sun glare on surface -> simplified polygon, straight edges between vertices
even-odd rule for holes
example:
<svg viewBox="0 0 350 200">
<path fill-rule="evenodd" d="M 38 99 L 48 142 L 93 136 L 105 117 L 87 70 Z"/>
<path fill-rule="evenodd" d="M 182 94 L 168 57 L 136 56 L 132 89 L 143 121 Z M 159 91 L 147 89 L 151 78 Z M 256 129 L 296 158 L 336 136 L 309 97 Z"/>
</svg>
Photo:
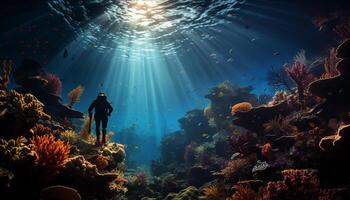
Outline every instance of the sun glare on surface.
<svg viewBox="0 0 350 200">
<path fill-rule="evenodd" d="M 133 1 L 128 5 L 128 9 L 127 16 L 128 14 L 129 23 L 133 25 L 137 25 L 145 27 L 152 24 L 152 23 L 156 23 L 162 20 L 164 20 L 164 16 L 162 16 L 162 12 L 161 7 L 156 1 L 148 0 L 150 1 L 144 1 L 136 0 L 138 1 Z"/>
</svg>

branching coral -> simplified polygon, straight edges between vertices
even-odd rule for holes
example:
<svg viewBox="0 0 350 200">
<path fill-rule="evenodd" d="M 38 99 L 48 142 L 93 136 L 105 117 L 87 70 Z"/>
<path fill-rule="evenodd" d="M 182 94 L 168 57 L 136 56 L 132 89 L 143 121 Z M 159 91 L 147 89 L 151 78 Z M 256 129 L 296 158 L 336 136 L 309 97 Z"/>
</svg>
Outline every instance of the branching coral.
<svg viewBox="0 0 350 200">
<path fill-rule="evenodd" d="M 331 48 L 329 52 L 329 55 L 325 58 L 324 63 L 324 72 L 321 77 L 322 79 L 326 79 L 334 77 L 338 75 L 339 75 L 339 71 L 337 70 L 336 65 L 339 60 L 336 55 L 337 53 L 336 48 Z"/>
<path fill-rule="evenodd" d="M 269 182 L 267 186 L 262 189 L 262 194 L 263 200 L 293 200 L 297 199 L 302 200 L 317 200 L 324 196 L 324 192 L 320 189 L 319 180 L 317 176 L 315 171 L 306 169 L 302 170 L 285 170 L 281 172 L 284 178 L 282 181 L 273 182 Z"/>
<path fill-rule="evenodd" d="M 60 96 L 62 91 L 62 84 L 60 80 L 56 75 L 49 73 L 45 73 L 40 76 L 47 81 L 47 82 L 44 87 L 47 92 L 52 94 Z"/>
<path fill-rule="evenodd" d="M 229 161 L 229 162 L 225 168 L 221 170 L 221 174 L 226 178 L 228 179 L 232 177 L 235 173 L 250 164 L 250 159 L 248 158 L 245 159 L 238 159 Z"/>
<path fill-rule="evenodd" d="M 242 103 L 238 103 L 233 106 L 232 105 L 231 111 L 231 115 L 233 115 L 237 112 L 245 112 L 251 110 L 253 107 L 251 103 L 247 102 L 240 102 Z"/>
<path fill-rule="evenodd" d="M 291 66 L 286 65 L 286 71 L 287 73 L 296 84 L 297 86 L 299 101 L 303 106 L 304 104 L 304 94 L 305 90 L 312 81 L 314 81 L 314 77 L 312 75 L 308 70 L 306 67 L 305 51 L 301 51 L 295 58 L 294 60 L 294 64 Z"/>
<path fill-rule="evenodd" d="M 61 167 L 62 167 L 68 156 L 70 152 L 70 146 L 69 144 L 65 144 L 60 140 L 56 140 L 54 136 L 50 135 L 45 135 L 41 136 L 36 136 L 31 139 L 31 143 L 33 144 L 33 150 L 36 152 L 37 156 L 37 161 L 36 159 L 37 165 L 41 168 L 46 169 L 53 173 L 54 173 Z"/>
<path fill-rule="evenodd" d="M 81 85 L 78 86 L 70 91 L 68 94 L 69 104 L 67 105 L 71 108 L 72 108 L 74 104 L 80 101 L 80 98 L 82 94 L 84 91 L 84 87 Z"/>
<path fill-rule="evenodd" d="M 43 111 L 45 106 L 32 95 L 30 94 L 20 94 L 14 91 L 7 92 L 0 89 L 0 112 L 2 117 L 0 120 L 1 127 L 3 128 L 3 131 L 13 135 L 26 133 L 31 128 L 36 124 L 39 119 L 49 119 L 50 117 Z M 8 126 L 11 124 L 13 126 Z"/>
<path fill-rule="evenodd" d="M 257 192 L 254 191 L 250 186 L 251 185 L 241 184 L 237 184 L 239 185 L 235 185 L 234 188 L 236 190 L 232 198 L 228 198 L 225 200 L 259 200 L 261 199 Z"/>
<path fill-rule="evenodd" d="M 223 199 L 224 195 L 224 189 L 220 186 L 217 184 L 214 184 L 204 187 L 202 192 L 203 192 L 205 199 L 210 200 L 216 200 Z"/>
<path fill-rule="evenodd" d="M 60 139 L 70 144 L 75 144 L 78 140 L 78 136 L 76 132 L 72 130 L 67 130 L 60 133 Z"/>
<path fill-rule="evenodd" d="M 0 76 L 0 90 L 6 90 L 8 83 L 9 85 L 10 79 L 10 75 L 12 67 L 12 61 L 8 61 L 4 60 L 2 63 L 2 74 Z"/>
</svg>

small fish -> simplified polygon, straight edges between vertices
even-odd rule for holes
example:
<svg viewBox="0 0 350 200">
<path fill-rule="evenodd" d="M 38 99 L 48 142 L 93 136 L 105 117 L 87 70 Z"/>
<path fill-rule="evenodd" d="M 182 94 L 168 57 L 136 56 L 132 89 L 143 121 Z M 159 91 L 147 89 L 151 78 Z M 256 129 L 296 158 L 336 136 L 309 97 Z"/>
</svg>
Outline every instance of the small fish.
<svg viewBox="0 0 350 200">
<path fill-rule="evenodd" d="M 233 154 L 230 159 L 233 160 L 239 156 L 240 156 L 240 153 L 237 152 Z"/>
<path fill-rule="evenodd" d="M 229 62 L 233 62 L 235 60 L 232 58 L 230 58 L 226 61 Z"/>
<path fill-rule="evenodd" d="M 206 133 L 205 133 L 201 135 L 203 136 L 201 137 L 205 138 L 209 138 L 210 136 Z"/>
<path fill-rule="evenodd" d="M 230 55 L 231 54 L 233 53 L 233 49 L 231 48 L 229 51 Z"/>
<path fill-rule="evenodd" d="M 256 39 L 254 38 L 252 38 L 251 41 L 252 42 L 256 41 Z"/>
<path fill-rule="evenodd" d="M 66 47 L 63 54 L 63 58 L 67 58 L 68 56 L 68 51 Z"/>
<path fill-rule="evenodd" d="M 275 52 L 274 51 L 273 56 L 277 56 L 281 54 L 279 52 Z"/>
</svg>

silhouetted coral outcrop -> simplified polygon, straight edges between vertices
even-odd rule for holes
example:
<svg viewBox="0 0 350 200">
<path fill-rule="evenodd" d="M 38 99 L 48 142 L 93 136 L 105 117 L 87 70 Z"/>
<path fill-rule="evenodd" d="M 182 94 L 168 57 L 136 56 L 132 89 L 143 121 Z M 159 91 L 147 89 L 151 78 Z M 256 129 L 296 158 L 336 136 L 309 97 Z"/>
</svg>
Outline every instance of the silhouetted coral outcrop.
<svg viewBox="0 0 350 200">
<path fill-rule="evenodd" d="M 60 80 L 55 76 L 44 71 L 41 65 L 35 61 L 27 59 L 23 61 L 19 67 L 15 69 L 14 74 L 15 83 L 21 86 L 15 89 L 20 93 L 28 93 L 32 94 L 38 98 L 45 106 L 45 111 L 53 117 L 63 121 L 64 118 L 81 118 L 84 116 L 81 112 L 73 110 L 67 106 L 63 105 L 61 102 L 60 91 L 62 86 Z"/>
<path fill-rule="evenodd" d="M 315 112 L 324 117 L 342 117 L 347 116 L 350 109 L 350 86 L 349 88 L 350 82 L 350 40 L 347 40 L 338 47 L 337 52 L 337 56 L 342 59 L 342 60 L 337 63 L 337 69 L 340 73 L 340 75 L 333 77 L 325 79 L 321 79 L 311 83 L 309 87 L 309 91 L 313 94 L 325 100 L 313 110 Z"/>
</svg>

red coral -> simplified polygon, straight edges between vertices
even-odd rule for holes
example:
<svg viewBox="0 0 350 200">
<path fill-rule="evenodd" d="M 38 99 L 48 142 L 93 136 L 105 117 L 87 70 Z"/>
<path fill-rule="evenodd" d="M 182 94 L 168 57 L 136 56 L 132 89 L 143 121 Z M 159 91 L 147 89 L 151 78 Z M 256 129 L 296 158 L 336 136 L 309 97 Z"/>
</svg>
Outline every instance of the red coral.
<svg viewBox="0 0 350 200">
<path fill-rule="evenodd" d="M 324 190 L 320 189 L 319 179 L 318 178 L 315 171 L 306 169 L 304 170 L 285 170 L 281 172 L 284 178 L 282 181 L 273 182 L 269 182 L 267 186 L 262 189 L 262 199 L 265 200 L 297 200 L 295 199 L 302 200 L 319 200 L 320 198 L 325 196 Z"/>
<path fill-rule="evenodd" d="M 272 160 L 272 147 L 270 143 L 265 143 L 267 144 L 263 145 L 261 152 L 262 155 L 266 158 L 270 160 L 271 158 Z"/>
<path fill-rule="evenodd" d="M 314 77 L 312 75 L 307 69 L 304 63 L 300 61 L 296 60 L 294 64 L 290 67 L 286 66 L 286 71 L 287 73 L 297 85 L 299 101 L 302 105 L 304 101 L 304 92 L 305 90 L 312 81 L 314 81 Z"/>
<path fill-rule="evenodd" d="M 44 87 L 45 90 L 50 93 L 60 96 L 62 91 L 62 84 L 58 76 L 55 75 L 50 73 L 44 73 L 44 74 L 40 76 L 47 81 L 46 85 Z"/>
</svg>

